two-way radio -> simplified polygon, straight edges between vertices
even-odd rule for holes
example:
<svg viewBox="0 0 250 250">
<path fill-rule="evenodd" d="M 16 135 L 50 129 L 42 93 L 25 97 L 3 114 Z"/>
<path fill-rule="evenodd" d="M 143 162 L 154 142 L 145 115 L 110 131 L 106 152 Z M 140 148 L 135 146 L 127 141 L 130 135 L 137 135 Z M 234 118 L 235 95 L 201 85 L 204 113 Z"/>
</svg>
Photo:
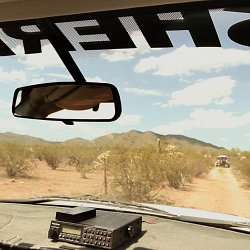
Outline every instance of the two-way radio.
<svg viewBox="0 0 250 250">
<path fill-rule="evenodd" d="M 123 213 L 104 211 L 97 211 L 93 208 L 77 207 L 65 211 L 56 213 L 56 219 L 51 221 L 48 237 L 55 241 L 59 241 L 86 246 L 92 246 L 107 249 L 113 249 L 128 241 L 140 233 L 142 229 L 142 217 L 140 216 Z"/>
</svg>

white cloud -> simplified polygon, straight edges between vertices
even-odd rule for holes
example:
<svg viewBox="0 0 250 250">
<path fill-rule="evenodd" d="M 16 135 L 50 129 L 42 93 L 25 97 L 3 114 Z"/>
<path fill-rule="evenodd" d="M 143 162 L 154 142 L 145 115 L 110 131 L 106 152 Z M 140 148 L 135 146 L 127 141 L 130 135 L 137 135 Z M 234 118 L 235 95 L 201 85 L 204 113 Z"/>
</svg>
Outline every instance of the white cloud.
<svg viewBox="0 0 250 250">
<path fill-rule="evenodd" d="M 124 61 L 130 60 L 134 59 L 135 55 L 141 53 L 141 52 L 142 51 L 135 48 L 131 48 L 133 49 L 123 50 L 117 50 L 109 52 L 101 53 L 101 55 L 100 55 L 102 58 L 111 62 Z"/>
<path fill-rule="evenodd" d="M 164 96 L 165 94 L 161 91 L 152 89 L 148 89 L 134 88 L 124 88 L 124 91 L 130 93 L 137 94 L 135 95 L 148 96 Z"/>
<path fill-rule="evenodd" d="M 46 83 L 45 79 L 41 77 L 39 78 L 33 78 L 31 84 L 36 85 L 34 84 L 39 84 Z"/>
<path fill-rule="evenodd" d="M 137 48 L 125 49 L 114 50 L 112 51 L 100 53 L 102 54 L 100 55 L 102 58 L 111 62 L 124 61 L 126 61 L 134 59 L 137 54 L 143 54 L 149 52 L 150 48 L 141 31 L 135 31 L 131 33 L 130 36 Z M 143 49 L 138 49 L 141 48 Z"/>
<path fill-rule="evenodd" d="M 23 50 L 21 46 L 18 46 L 15 48 L 13 50 L 19 58 L 19 62 L 20 62 L 28 66 L 28 69 L 39 69 L 44 70 L 42 69 L 54 67 L 63 66 L 63 64 L 60 58 L 57 54 L 52 45 L 48 44 L 43 46 L 42 47 L 42 53 L 34 54 L 30 54 L 28 55 L 24 54 Z"/>
<path fill-rule="evenodd" d="M 68 74 L 53 73 L 48 73 L 45 75 L 56 78 L 57 79 L 68 80 L 72 80 L 72 76 Z"/>
<path fill-rule="evenodd" d="M 216 104 L 223 105 L 229 104 L 234 102 L 234 100 L 232 98 L 228 97 L 223 97 L 223 98 L 217 101 L 215 101 Z"/>
<path fill-rule="evenodd" d="M 207 79 L 197 81 L 192 85 L 185 88 L 181 90 L 173 92 L 171 95 L 171 99 L 168 104 L 170 106 L 187 105 L 207 105 L 211 103 L 215 103 L 221 105 L 228 104 L 234 102 L 230 96 L 234 87 L 236 82 L 228 76 L 221 76 L 219 77 L 215 77 Z"/>
<path fill-rule="evenodd" d="M 108 81 L 104 81 L 101 77 L 97 76 L 94 77 L 90 78 L 92 77 L 88 77 L 85 79 L 89 82 L 101 82 L 102 83 L 103 82 L 104 83 Z"/>
<path fill-rule="evenodd" d="M 25 71 L 21 70 L 17 70 L 5 71 L 1 68 L 0 69 L 0 82 L 8 84 L 9 83 L 13 83 L 13 82 L 17 84 L 22 84 L 26 82 L 27 82 L 27 75 Z"/>
<path fill-rule="evenodd" d="M 143 117 L 143 116 L 135 114 L 122 114 L 118 120 L 114 122 L 116 123 L 114 124 L 120 125 L 118 126 L 134 125 L 139 124 L 141 121 Z"/>
<path fill-rule="evenodd" d="M 152 127 L 152 131 L 163 134 L 181 134 L 187 131 L 195 129 L 228 129 L 242 127 L 250 124 L 250 112 L 237 116 L 231 112 L 225 112 L 222 110 L 209 109 L 207 110 L 200 108 L 194 110 L 190 115 L 188 119 L 180 121 L 173 122 L 163 125 L 159 125 L 153 128 Z"/>
<path fill-rule="evenodd" d="M 246 50 L 233 49 L 213 48 L 194 48 L 183 46 L 176 49 L 170 53 L 156 57 L 153 56 L 142 59 L 138 63 L 135 68 L 135 72 L 140 73 L 148 71 L 152 71 L 156 75 L 170 76 L 179 75 L 188 75 L 197 72 L 209 72 L 213 70 L 219 71 L 226 68 L 235 67 L 241 65 L 250 65 L 250 51 Z"/>
</svg>

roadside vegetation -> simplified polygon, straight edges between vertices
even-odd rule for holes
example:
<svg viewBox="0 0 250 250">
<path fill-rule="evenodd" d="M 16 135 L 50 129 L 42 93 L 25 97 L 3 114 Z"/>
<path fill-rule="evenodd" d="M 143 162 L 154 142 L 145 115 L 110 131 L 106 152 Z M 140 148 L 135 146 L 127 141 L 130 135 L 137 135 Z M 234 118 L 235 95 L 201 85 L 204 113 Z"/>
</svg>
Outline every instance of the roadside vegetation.
<svg viewBox="0 0 250 250">
<path fill-rule="evenodd" d="M 177 189 L 182 187 L 191 182 L 195 178 L 207 174 L 213 165 L 214 157 L 206 157 L 203 151 L 198 148 L 186 149 L 188 148 L 179 148 L 172 143 L 158 141 L 155 147 L 151 146 L 136 148 L 130 148 L 121 146 L 111 147 L 106 146 L 98 147 L 86 147 L 78 145 L 73 145 L 63 146 L 59 143 L 40 145 L 24 146 L 12 144 L 0 144 L 0 166 L 9 177 L 32 177 L 32 172 L 39 161 L 44 161 L 51 170 L 56 171 L 62 164 L 67 166 L 80 174 L 83 179 L 88 178 L 88 173 L 98 171 L 103 171 L 103 194 L 130 201 L 152 201 L 161 189 L 168 187 Z M 93 178 L 93 186 L 96 182 Z"/>
<path fill-rule="evenodd" d="M 242 151 L 239 149 L 238 149 L 235 148 L 230 151 L 231 162 L 236 171 L 238 171 L 242 179 L 243 178 L 245 180 L 247 185 L 250 186 L 250 151 Z"/>
</svg>

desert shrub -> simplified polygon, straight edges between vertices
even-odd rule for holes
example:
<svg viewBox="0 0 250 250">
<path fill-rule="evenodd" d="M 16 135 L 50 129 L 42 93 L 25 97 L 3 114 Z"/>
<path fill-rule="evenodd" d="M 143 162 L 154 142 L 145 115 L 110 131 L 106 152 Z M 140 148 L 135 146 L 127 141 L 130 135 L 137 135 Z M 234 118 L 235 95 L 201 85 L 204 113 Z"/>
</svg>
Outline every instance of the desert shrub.
<svg viewBox="0 0 250 250">
<path fill-rule="evenodd" d="M 122 198 L 127 200 L 146 201 L 151 199 L 156 193 L 153 192 L 158 189 L 159 184 L 162 180 L 162 176 L 159 171 L 159 163 L 158 159 L 157 154 L 154 149 L 153 153 L 151 149 L 133 149 L 123 148 L 121 147 L 116 149 L 111 152 L 110 163 L 110 170 L 112 181 L 112 185 L 117 194 Z"/>
<path fill-rule="evenodd" d="M 241 174 L 241 175 L 247 182 L 250 186 L 250 152 L 248 151 L 244 151 L 246 152 L 242 152 L 241 156 L 233 160 L 233 166 L 239 170 Z"/>
<path fill-rule="evenodd" d="M 73 147 L 65 149 L 65 156 L 66 156 L 68 160 L 68 164 L 73 166 L 76 168 L 77 172 L 79 172 L 83 178 L 87 178 L 86 174 L 92 170 L 94 166 L 94 162 L 96 155 L 93 149 L 85 147 L 75 146 Z"/>
<path fill-rule="evenodd" d="M 177 146 L 169 144 L 161 154 L 158 154 L 158 158 L 160 162 L 158 162 L 159 166 L 158 169 L 160 169 L 160 173 L 164 178 L 170 187 L 176 188 L 180 188 L 182 186 L 187 182 L 191 182 L 194 177 L 200 176 L 208 172 L 213 161 L 209 158 L 204 157 L 203 152 L 193 149 L 178 148 Z"/>
<path fill-rule="evenodd" d="M 165 181 L 166 179 L 169 185 L 170 186 L 174 188 L 178 188 L 183 185 L 183 179 L 185 175 L 185 163 L 183 158 L 184 157 L 176 153 L 173 154 L 169 154 L 163 155 L 163 159 L 161 163 L 162 167 L 161 168 L 162 171 L 161 172 L 164 177 Z"/>
<path fill-rule="evenodd" d="M 63 157 L 62 147 L 58 144 L 52 144 L 50 145 L 40 146 L 39 149 L 41 150 L 40 153 L 39 157 L 41 157 L 41 159 L 44 159 L 48 165 L 49 166 L 54 170 L 56 170 L 61 162 L 62 162 L 62 155 Z"/>
<path fill-rule="evenodd" d="M 34 154 L 34 158 L 38 159 L 40 161 L 44 160 L 43 151 L 43 146 L 39 145 L 35 145 L 37 146 L 33 146 Z"/>
<path fill-rule="evenodd" d="M 186 150 L 184 151 L 185 159 L 185 177 L 191 181 L 193 177 L 200 177 L 205 174 L 207 174 L 213 165 L 214 163 L 214 159 L 213 157 L 209 157 L 211 158 L 205 156 L 204 153 L 197 150 Z"/>
<path fill-rule="evenodd" d="M 4 144 L 6 145 L 1 145 L 0 160 L 0 164 L 4 170 L 5 170 L 7 175 L 10 177 L 29 177 L 31 174 L 34 168 L 33 160 L 32 156 L 33 156 L 32 152 L 30 148 L 26 146 L 13 144 Z"/>
<path fill-rule="evenodd" d="M 156 147 L 149 147 L 129 149 L 130 148 L 121 147 L 111 150 L 110 157 L 108 164 L 108 169 L 112 182 L 112 186 L 118 196 L 124 199 L 131 200 L 139 200 L 143 201 L 152 199 L 162 185 L 160 184 L 167 183 L 170 187 L 179 188 L 187 182 L 191 182 L 193 178 L 208 172 L 212 164 L 212 159 L 204 157 L 203 153 L 192 149 L 184 150 L 172 145 L 170 145 L 165 149 L 160 150 Z"/>
</svg>

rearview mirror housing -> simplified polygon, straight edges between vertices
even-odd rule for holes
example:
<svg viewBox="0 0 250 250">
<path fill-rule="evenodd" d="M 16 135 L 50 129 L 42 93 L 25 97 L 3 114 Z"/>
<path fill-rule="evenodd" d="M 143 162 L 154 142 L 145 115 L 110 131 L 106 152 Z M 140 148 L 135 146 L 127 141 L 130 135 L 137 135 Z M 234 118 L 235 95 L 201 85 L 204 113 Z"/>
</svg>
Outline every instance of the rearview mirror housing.
<svg viewBox="0 0 250 250">
<path fill-rule="evenodd" d="M 73 124 L 74 121 L 79 122 L 105 122 L 117 120 L 121 114 L 121 103 L 119 93 L 117 89 L 114 85 L 106 83 L 88 82 L 56 82 L 54 83 L 46 83 L 37 85 L 33 85 L 17 88 L 14 93 L 12 107 L 12 112 L 15 117 L 23 118 L 58 121 L 62 121 L 66 124 Z"/>
</svg>

